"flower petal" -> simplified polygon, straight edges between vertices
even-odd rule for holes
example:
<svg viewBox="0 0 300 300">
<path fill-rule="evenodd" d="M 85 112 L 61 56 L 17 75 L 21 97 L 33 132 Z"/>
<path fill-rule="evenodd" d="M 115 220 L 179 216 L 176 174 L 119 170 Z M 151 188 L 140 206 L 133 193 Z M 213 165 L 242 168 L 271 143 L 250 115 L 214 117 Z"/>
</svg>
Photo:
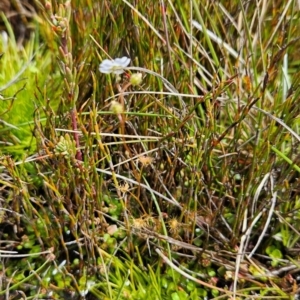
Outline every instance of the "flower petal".
<svg viewBox="0 0 300 300">
<path fill-rule="evenodd" d="M 99 67 L 99 69 L 101 73 L 107 73 L 107 74 L 112 72 L 112 69 L 114 66 L 115 65 L 113 61 L 106 59 L 104 60 L 103 60 Z"/>
<path fill-rule="evenodd" d="M 101 73 L 107 74 L 111 73 L 111 70 L 109 69 L 105 69 L 100 67 L 99 69 Z"/>
<path fill-rule="evenodd" d="M 117 64 L 125 68 L 126 67 L 130 64 L 131 59 L 125 56 L 121 58 L 117 58 L 114 60 L 116 64 Z"/>
<path fill-rule="evenodd" d="M 114 66 L 114 61 L 113 60 L 105 59 L 105 61 L 104 59 L 100 65 L 102 66 L 109 67 L 111 67 L 113 64 Z"/>
</svg>

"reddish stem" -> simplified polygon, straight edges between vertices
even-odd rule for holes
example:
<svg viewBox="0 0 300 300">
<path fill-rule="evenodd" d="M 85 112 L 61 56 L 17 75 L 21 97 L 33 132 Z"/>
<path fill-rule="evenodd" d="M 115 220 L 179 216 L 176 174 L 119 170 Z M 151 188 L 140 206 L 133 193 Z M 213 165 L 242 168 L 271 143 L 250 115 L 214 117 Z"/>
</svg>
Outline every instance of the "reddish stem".
<svg viewBox="0 0 300 300">
<path fill-rule="evenodd" d="M 76 155 L 76 159 L 81 161 L 83 160 L 81 150 L 80 152 L 79 145 L 80 147 L 79 139 L 79 135 L 77 131 L 78 127 L 77 126 L 77 115 L 76 108 L 72 109 L 71 113 L 72 127 L 74 131 L 74 137 L 77 150 Z"/>
</svg>

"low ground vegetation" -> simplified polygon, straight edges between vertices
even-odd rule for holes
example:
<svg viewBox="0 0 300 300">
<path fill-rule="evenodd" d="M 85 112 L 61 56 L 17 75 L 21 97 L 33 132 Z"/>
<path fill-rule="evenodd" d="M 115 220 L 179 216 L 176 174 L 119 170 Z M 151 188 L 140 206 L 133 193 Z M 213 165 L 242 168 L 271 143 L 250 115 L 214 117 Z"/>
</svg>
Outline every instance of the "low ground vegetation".
<svg viewBox="0 0 300 300">
<path fill-rule="evenodd" d="M 299 177 L 300 167 L 299 144 L 300 77 L 299 34 L 299 1 L 213 1 L 197 0 L 185 1 L 169 0 L 153 1 L 101 0 L 43 1 L 19 1 L 19 6 L 4 1 L 1 17 L 3 33 L 0 42 L 1 141 L 0 206 L 0 299 L 294 299 L 298 299 L 299 289 L 300 208 Z"/>
</svg>

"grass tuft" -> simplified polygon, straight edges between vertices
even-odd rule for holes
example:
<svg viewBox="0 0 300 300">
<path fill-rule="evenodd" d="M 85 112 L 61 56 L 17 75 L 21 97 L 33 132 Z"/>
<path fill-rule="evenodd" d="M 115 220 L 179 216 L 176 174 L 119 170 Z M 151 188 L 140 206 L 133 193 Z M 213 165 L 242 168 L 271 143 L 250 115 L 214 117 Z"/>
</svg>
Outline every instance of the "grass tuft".
<svg viewBox="0 0 300 300">
<path fill-rule="evenodd" d="M 298 54 L 299 11 L 297 1 L 290 0 L 286 3 L 262 1 L 258 3 L 235 1 L 220 3 L 202 0 L 180 1 L 175 0 L 153 1 L 77 0 L 67 1 L 38 1 L 34 34 L 22 45 L 18 45 L 6 16 L 2 14 L 9 38 L 0 42 L 1 57 L 0 62 L 1 122 L 0 227 L 2 278 L 0 294 L 13 297 L 19 294 L 29 299 L 289 299 L 298 297 L 299 201 L 299 89 Z M 132 61 L 121 75 L 99 73 L 99 64 L 105 59 L 114 59 L 128 56 Z"/>
</svg>

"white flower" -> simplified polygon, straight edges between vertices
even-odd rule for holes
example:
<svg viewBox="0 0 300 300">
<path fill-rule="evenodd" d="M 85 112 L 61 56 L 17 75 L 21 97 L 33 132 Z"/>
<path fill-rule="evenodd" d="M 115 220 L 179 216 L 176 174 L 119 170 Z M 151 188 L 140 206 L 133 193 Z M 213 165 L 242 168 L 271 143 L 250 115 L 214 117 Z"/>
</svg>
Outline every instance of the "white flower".
<svg viewBox="0 0 300 300">
<path fill-rule="evenodd" d="M 131 60 L 127 57 L 125 56 L 121 58 L 117 58 L 113 60 L 110 60 L 106 59 L 101 62 L 99 69 L 101 73 L 109 74 L 110 73 L 116 74 L 118 75 L 123 73 L 125 68 L 128 66 Z"/>
</svg>

